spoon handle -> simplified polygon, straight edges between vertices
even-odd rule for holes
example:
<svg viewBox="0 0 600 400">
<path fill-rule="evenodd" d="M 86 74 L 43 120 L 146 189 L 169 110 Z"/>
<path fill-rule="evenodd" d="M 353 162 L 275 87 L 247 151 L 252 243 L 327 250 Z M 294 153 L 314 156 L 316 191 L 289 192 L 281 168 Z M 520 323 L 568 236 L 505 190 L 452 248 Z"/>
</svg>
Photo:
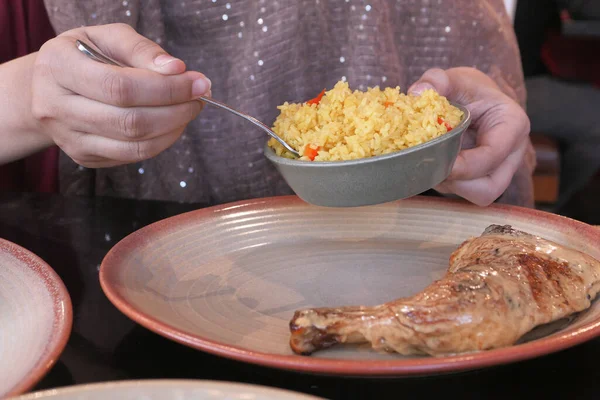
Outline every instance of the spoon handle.
<svg viewBox="0 0 600 400">
<path fill-rule="evenodd" d="M 221 108 L 247 120 L 267 133 L 276 140 L 289 151 L 297 157 L 300 156 L 298 152 L 289 145 L 266 125 L 252 116 L 239 111 L 231 107 L 226 104 L 208 97 L 203 96 L 199 96 L 198 99 L 217 107 Z M 76 40 L 76 45 L 78 49 L 92 59 L 99 62 L 120 67 L 125 67 L 124 65 L 100 53 L 85 43 L 79 40 Z"/>
<path fill-rule="evenodd" d="M 90 58 L 96 61 L 103 63 L 121 67 L 126 67 L 126 66 L 100 53 L 85 43 L 79 40 L 76 40 L 76 45 L 79 50 Z"/>
<path fill-rule="evenodd" d="M 266 132 L 275 139 L 281 144 L 288 150 L 296 154 L 298 154 L 296 150 L 292 148 L 270 129 L 268 126 L 257 119 L 249 115 L 232 108 L 226 104 L 212 98 L 207 97 L 203 96 L 198 96 L 201 100 L 228 111 L 238 116 L 243 118 L 257 126 Z"/>
</svg>

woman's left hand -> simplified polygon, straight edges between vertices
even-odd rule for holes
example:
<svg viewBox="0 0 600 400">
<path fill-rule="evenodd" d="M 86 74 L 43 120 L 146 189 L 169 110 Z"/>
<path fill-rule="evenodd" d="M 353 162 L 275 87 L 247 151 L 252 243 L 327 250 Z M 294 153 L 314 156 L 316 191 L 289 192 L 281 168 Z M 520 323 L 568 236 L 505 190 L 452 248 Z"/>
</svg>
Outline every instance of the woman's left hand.
<svg viewBox="0 0 600 400">
<path fill-rule="evenodd" d="M 470 129 L 475 131 L 475 147 L 460 152 L 449 177 L 434 189 L 443 193 L 453 193 L 480 206 L 486 206 L 492 203 L 504 193 L 518 168 L 522 165 L 529 141 L 530 124 L 527 115 L 521 106 L 501 91 L 497 84 L 484 73 L 473 68 L 460 67 L 446 70 L 432 69 L 424 73 L 422 77 L 409 88 L 408 92 L 418 94 L 427 89 L 433 89 L 453 102 L 463 105 L 471 111 L 472 121 Z"/>
</svg>

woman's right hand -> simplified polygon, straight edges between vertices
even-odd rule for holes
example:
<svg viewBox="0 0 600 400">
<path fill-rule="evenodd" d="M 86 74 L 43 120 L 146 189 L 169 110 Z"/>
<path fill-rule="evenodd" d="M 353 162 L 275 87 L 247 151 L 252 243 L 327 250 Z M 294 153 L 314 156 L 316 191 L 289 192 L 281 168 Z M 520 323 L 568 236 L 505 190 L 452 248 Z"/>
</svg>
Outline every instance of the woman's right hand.
<svg viewBox="0 0 600 400">
<path fill-rule="evenodd" d="M 99 26 L 78 28 L 64 33 L 44 44 L 37 55 L 33 72 L 32 91 L 32 112 L 40 131 L 46 135 L 78 164 L 92 168 L 108 167 L 139 161 L 153 157 L 169 147 L 180 137 L 186 125 L 198 115 L 204 104 L 196 99 L 202 95 L 210 95 L 210 81 L 200 72 L 185 71 L 185 63 L 167 54 L 160 46 L 138 34 L 125 23 Z M 124 68 L 103 64 L 90 59 L 78 50 L 75 43 L 77 39 L 96 46 L 102 53 L 130 67 Z"/>
</svg>

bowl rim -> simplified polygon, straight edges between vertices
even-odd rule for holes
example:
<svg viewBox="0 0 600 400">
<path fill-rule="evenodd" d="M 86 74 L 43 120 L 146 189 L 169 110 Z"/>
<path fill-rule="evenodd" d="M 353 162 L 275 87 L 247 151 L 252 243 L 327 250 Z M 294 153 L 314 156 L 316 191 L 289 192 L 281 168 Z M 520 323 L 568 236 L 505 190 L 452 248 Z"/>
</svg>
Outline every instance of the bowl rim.
<svg viewBox="0 0 600 400">
<path fill-rule="evenodd" d="M 449 103 L 463 112 L 463 117 L 457 126 L 447 133 L 425 142 L 405 149 L 381 155 L 351 160 L 327 161 L 310 162 L 287 158 L 276 155 L 274 151 L 270 147 L 267 140 L 264 146 L 264 155 L 274 163 L 291 166 L 312 168 L 327 167 L 343 167 L 351 165 L 357 165 L 368 164 L 380 161 L 391 159 L 422 150 L 463 134 L 469 126 L 472 118 L 471 113 L 467 107 L 453 102 Z"/>
</svg>

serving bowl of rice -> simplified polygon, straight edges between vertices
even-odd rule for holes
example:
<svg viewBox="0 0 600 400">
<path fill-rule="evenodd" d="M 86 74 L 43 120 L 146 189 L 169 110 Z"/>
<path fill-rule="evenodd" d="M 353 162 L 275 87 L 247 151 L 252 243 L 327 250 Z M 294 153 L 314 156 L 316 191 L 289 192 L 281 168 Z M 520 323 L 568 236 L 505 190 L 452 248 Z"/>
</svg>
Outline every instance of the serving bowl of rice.
<svg viewBox="0 0 600 400">
<path fill-rule="evenodd" d="M 315 98 L 303 103 L 285 103 L 279 107 L 280 113 L 273 125 L 273 131 L 300 153 L 300 158 L 296 158 L 274 139 L 267 141 L 264 151 L 266 157 L 274 164 L 295 193 L 306 202 L 319 206 L 334 207 L 347 207 L 373 205 L 411 197 L 434 187 L 448 177 L 461 147 L 461 139 L 471 120 L 469 111 L 463 106 L 451 103 L 433 90 L 428 90 L 417 96 L 400 93 L 400 88 L 369 88 L 365 91 L 352 91 L 347 82 L 338 82 L 332 90 L 322 92 Z"/>
</svg>

